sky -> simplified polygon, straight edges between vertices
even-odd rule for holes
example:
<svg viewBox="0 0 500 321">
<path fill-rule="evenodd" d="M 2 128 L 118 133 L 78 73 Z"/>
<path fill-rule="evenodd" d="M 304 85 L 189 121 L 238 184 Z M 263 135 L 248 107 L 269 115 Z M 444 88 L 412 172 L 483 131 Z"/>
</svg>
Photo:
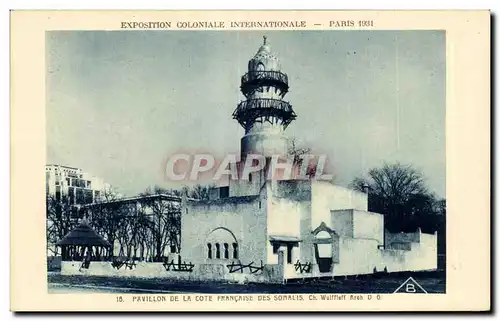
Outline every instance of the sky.
<svg viewBox="0 0 500 321">
<path fill-rule="evenodd" d="M 47 163 L 77 167 L 106 181 L 124 195 L 133 196 L 154 185 L 173 187 L 165 178 L 165 159 L 179 151 L 191 153 L 202 151 L 221 157 L 229 153 L 238 153 L 244 130 L 232 117 L 232 112 L 244 97 L 239 90 L 240 78 L 247 70 L 247 64 L 262 44 L 262 36 L 266 35 L 272 50 L 280 59 L 283 72 L 289 75 L 290 90 L 285 99 L 291 103 L 298 117 L 287 129 L 286 133 L 317 154 L 326 154 L 334 168 L 335 184 L 347 186 L 354 177 L 365 174 L 371 168 L 394 162 L 411 165 L 423 173 L 430 191 L 445 197 L 445 33 L 441 31 L 53 31 L 46 33 L 46 89 Z"/>
</svg>

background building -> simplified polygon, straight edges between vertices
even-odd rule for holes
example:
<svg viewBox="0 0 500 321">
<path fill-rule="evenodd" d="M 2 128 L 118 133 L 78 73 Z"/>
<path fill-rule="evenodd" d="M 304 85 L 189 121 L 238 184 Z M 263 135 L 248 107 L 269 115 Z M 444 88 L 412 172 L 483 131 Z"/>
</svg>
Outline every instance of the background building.
<svg viewBox="0 0 500 321">
<path fill-rule="evenodd" d="M 89 174 L 78 168 L 53 164 L 48 164 L 45 169 L 46 175 L 46 213 L 47 235 L 47 252 L 49 269 L 52 264 L 59 265 L 59 259 L 55 259 L 59 254 L 54 244 L 70 231 L 74 227 L 81 215 L 79 210 L 82 205 L 100 202 L 104 198 L 111 193 L 111 188 L 109 184 L 104 183 L 103 179 Z"/>
<path fill-rule="evenodd" d="M 68 196 L 71 204 L 88 204 L 96 202 L 100 199 L 104 192 L 110 190 L 110 185 L 105 183 L 101 178 L 91 175 L 78 168 L 60 165 L 50 164 L 46 166 L 46 194 L 52 196 L 59 200 L 64 195 Z"/>
</svg>

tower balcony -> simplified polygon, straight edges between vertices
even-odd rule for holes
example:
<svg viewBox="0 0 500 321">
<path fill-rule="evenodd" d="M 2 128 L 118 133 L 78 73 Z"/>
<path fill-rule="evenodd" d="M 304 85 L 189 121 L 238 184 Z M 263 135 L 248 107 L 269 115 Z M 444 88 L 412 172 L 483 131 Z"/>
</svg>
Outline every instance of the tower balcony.
<svg viewBox="0 0 500 321">
<path fill-rule="evenodd" d="M 245 129 L 252 125 L 257 119 L 261 119 L 265 121 L 277 122 L 286 128 L 296 117 L 296 115 L 291 106 L 288 102 L 282 100 L 267 98 L 261 98 L 257 99 L 251 99 L 241 102 L 237 107 L 233 113 L 233 118 L 237 120 Z"/>
<path fill-rule="evenodd" d="M 240 87 L 244 95 L 247 96 L 254 88 L 262 86 L 275 86 L 281 89 L 283 94 L 287 93 L 289 88 L 288 81 L 288 76 L 280 71 L 250 71 L 241 77 L 241 85 Z"/>
</svg>

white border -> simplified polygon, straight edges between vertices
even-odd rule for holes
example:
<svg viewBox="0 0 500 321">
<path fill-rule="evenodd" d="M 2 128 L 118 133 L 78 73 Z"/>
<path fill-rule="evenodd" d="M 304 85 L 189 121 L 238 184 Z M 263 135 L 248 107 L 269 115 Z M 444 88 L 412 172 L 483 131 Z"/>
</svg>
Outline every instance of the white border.
<svg viewBox="0 0 500 321">
<path fill-rule="evenodd" d="M 4 0 L 1 5 L 3 10 L 0 21 L 2 28 L 0 35 L 2 47 L 1 54 L 4 72 L 9 70 L 9 9 L 146 9 L 167 9 L 168 2 L 168 9 L 297 9 L 434 9 L 491 9 L 494 14 L 499 12 L 500 4 L 499 0 L 449 1 L 423 0 L 417 1 L 388 1 L 378 2 L 355 0 L 335 3 L 335 7 L 325 7 L 325 0 L 292 1 L 294 0 L 285 1 L 283 5 L 278 1 L 255 0 L 250 3 L 238 3 L 213 0 L 208 3 L 201 1 L 174 1 L 144 0 L 138 1 L 122 0 L 118 2 L 113 1 L 97 0 L 60 1 Z M 9 246 L 9 229 L 8 218 L 10 214 L 9 202 L 10 196 L 9 176 L 10 171 L 9 114 L 9 73 L 2 72 L 2 101 L 4 106 L 0 110 L 0 169 L 1 173 L 0 192 L 3 220 L 3 230 L 1 243 L 4 248 L 4 259 L 10 251 Z M 13 313 L 8 313 L 9 307 L 9 265 L 5 261 L 0 266 L 0 274 L 3 278 L 2 295 L 2 320 L 9 320 L 14 318 Z M 85 318 L 100 319 L 124 316 L 116 316 L 80 316 Z M 260 314 L 259 318 L 276 318 L 276 315 L 266 316 Z M 439 318 L 440 316 L 423 315 L 426 319 Z M 494 32 L 494 44 L 498 39 L 498 33 Z M 492 92 L 500 91 L 497 83 Z M 175 318 L 174 314 L 160 317 Z M 54 316 L 40 316 L 44 318 L 51 318 Z M 346 317 L 338 315 L 334 318 L 341 318 Z M 498 230 L 498 218 L 495 228 Z M 307 318 L 311 316 L 301 315 Z M 333 316 L 321 316 L 329 318 Z M 498 189 L 494 196 L 499 193 Z M 214 317 L 221 317 L 219 314 Z"/>
</svg>

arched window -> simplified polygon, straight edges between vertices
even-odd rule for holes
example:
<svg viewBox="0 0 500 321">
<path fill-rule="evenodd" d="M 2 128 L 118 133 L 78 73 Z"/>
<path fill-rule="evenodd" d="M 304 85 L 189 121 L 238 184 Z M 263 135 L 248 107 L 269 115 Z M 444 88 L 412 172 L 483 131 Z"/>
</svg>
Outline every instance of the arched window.
<svg viewBox="0 0 500 321">
<path fill-rule="evenodd" d="M 232 244 L 233 248 L 233 257 L 234 259 L 238 259 L 238 244 L 236 243 L 234 243 Z"/>
<path fill-rule="evenodd" d="M 207 245 L 208 255 L 207 254 L 208 259 L 212 259 L 212 244 L 208 243 Z"/>
<path fill-rule="evenodd" d="M 216 245 L 216 258 L 219 259 L 220 259 L 220 244 L 218 243 L 214 244 Z"/>
<path fill-rule="evenodd" d="M 212 258 L 217 259 L 230 259 L 232 254 L 230 253 L 233 252 L 234 254 L 234 247 L 235 246 L 231 247 L 233 243 L 238 243 L 233 233 L 228 229 L 223 227 L 219 227 L 210 232 L 203 243 L 212 245 L 212 250 L 216 252 L 212 254 Z"/>
</svg>

